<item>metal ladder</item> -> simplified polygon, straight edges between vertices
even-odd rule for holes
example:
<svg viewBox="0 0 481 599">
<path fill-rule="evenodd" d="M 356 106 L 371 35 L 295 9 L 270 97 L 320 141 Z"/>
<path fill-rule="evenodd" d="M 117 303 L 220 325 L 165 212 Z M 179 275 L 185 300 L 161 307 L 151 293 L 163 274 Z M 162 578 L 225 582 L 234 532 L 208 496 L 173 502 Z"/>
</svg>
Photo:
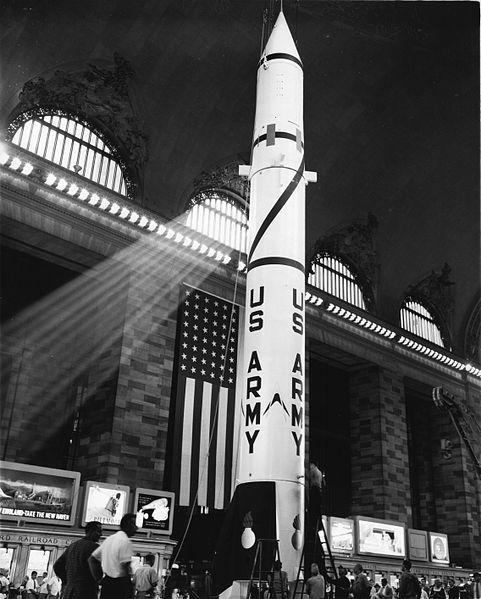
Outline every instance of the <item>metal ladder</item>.
<svg viewBox="0 0 481 599">
<path fill-rule="evenodd" d="M 316 524 L 316 532 L 314 542 L 313 555 L 316 556 L 316 551 L 318 549 L 322 563 L 318 565 L 321 574 L 327 573 L 330 579 L 338 580 L 338 576 L 323 521 L 320 515 Z M 302 550 L 299 568 L 293 594 L 293 599 L 295 599 L 297 594 L 297 589 L 301 572 L 303 573 L 301 590 L 300 591 L 300 596 L 303 597 L 305 589 L 306 578 L 305 573 L 305 569 L 302 564 L 303 564 L 305 555 L 305 544 Z M 330 570 L 328 573 L 328 567 L 325 562 L 328 561 Z"/>
<path fill-rule="evenodd" d="M 436 407 L 445 409 L 448 413 L 452 422 L 470 455 L 474 465 L 477 475 L 481 478 L 481 456 L 475 452 L 475 444 L 481 437 L 481 428 L 472 413 L 470 412 L 468 407 L 463 405 L 456 401 L 455 396 L 447 392 L 441 387 L 435 387 L 432 391 L 432 397 Z"/>
<path fill-rule="evenodd" d="M 246 599 L 261 599 L 261 595 L 265 590 L 270 589 L 271 582 L 270 575 L 272 574 L 274 561 L 280 560 L 279 541 L 276 539 L 258 539 L 256 543 L 256 549 L 254 558 L 247 592 Z M 267 570 L 263 570 L 263 560 L 268 562 L 271 567 Z M 257 579 L 257 598 L 253 592 L 256 587 L 255 582 Z M 267 549 L 264 545 L 268 545 Z"/>
</svg>

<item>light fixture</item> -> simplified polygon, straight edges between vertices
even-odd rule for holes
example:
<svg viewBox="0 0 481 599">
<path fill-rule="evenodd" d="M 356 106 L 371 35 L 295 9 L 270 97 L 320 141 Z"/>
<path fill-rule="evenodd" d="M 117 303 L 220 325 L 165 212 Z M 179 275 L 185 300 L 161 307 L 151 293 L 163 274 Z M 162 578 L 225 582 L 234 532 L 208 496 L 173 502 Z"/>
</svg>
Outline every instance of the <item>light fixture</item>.
<svg viewBox="0 0 481 599">
<path fill-rule="evenodd" d="M 6 152 L 1 152 L 0 155 L 0 165 L 5 165 L 8 161 L 10 157 Z"/>
<path fill-rule="evenodd" d="M 143 228 L 149 223 L 149 219 L 144 215 L 143 216 L 142 215 L 138 224 L 139 227 Z"/>
<path fill-rule="evenodd" d="M 89 196 L 89 192 L 84 188 L 80 191 L 78 198 L 83 201 L 84 200 Z"/>
<path fill-rule="evenodd" d="M 51 173 L 49 173 L 45 182 L 46 184 L 50 186 L 53 185 L 56 180 L 56 176 Z"/>
<path fill-rule="evenodd" d="M 152 232 L 157 228 L 158 224 L 155 220 L 151 219 L 148 226 L 148 230 Z"/>
<path fill-rule="evenodd" d="M 130 210 L 125 207 L 122 207 L 122 208 L 119 215 L 120 218 L 125 219 L 129 216 L 130 212 Z"/>
<path fill-rule="evenodd" d="M 68 191 L 67 189 L 67 194 L 73 196 L 77 193 L 79 189 L 77 185 L 73 183 L 71 184 L 70 185 Z"/>
<path fill-rule="evenodd" d="M 110 207 L 110 208 L 109 212 L 115 215 L 120 211 L 121 207 L 115 202 L 113 202 Z"/>
<path fill-rule="evenodd" d="M 105 211 L 108 207 L 109 207 L 110 203 L 106 198 L 102 198 L 99 208 Z"/>
<path fill-rule="evenodd" d="M 98 195 L 94 193 L 95 194 L 91 194 L 91 196 L 88 202 L 89 204 L 94 205 L 99 204 L 97 203 L 101 200 L 100 199 Z"/>
<path fill-rule="evenodd" d="M 10 168 L 14 170 L 16 170 L 20 167 L 21 163 L 21 161 L 18 157 L 14 157 L 10 164 Z"/>
<path fill-rule="evenodd" d="M 33 165 L 27 162 L 28 163 L 25 163 L 21 172 L 25 175 L 30 175 L 30 174 L 33 170 Z"/>
<path fill-rule="evenodd" d="M 64 191 L 68 185 L 67 181 L 65 179 L 61 178 L 58 182 L 56 188 L 60 191 Z"/>
<path fill-rule="evenodd" d="M 136 223 L 139 218 L 139 214 L 134 211 L 132 211 L 129 218 L 129 222 L 134 223 Z"/>
</svg>

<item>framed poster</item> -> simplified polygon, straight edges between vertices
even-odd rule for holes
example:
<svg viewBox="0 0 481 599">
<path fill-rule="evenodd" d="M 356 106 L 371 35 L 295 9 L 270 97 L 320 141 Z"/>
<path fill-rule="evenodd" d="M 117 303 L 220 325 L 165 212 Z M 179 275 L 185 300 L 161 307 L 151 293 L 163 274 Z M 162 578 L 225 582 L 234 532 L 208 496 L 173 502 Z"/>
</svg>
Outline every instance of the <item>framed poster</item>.
<svg viewBox="0 0 481 599">
<path fill-rule="evenodd" d="M 105 527 L 118 527 L 124 514 L 128 512 L 128 504 L 130 489 L 128 486 L 118 485 L 94 481 L 89 481 L 85 483 L 83 508 L 81 522 L 82 526 L 91 521 L 98 521 Z"/>
<path fill-rule="evenodd" d="M 406 557 L 405 540 L 405 529 L 403 525 L 387 521 L 361 517 L 356 517 L 357 529 L 358 554 L 371 554 L 385 556 Z"/>
<path fill-rule="evenodd" d="M 428 536 L 426 531 L 419 530 L 413 529 L 408 529 L 408 548 L 409 558 L 412 560 L 429 561 L 428 542 Z"/>
<path fill-rule="evenodd" d="M 329 521 L 329 530 L 330 546 L 332 551 L 351 553 L 354 551 L 354 521 L 350 519 L 330 516 Z"/>
<path fill-rule="evenodd" d="M 75 522 L 78 493 L 81 473 L 4 461 L 0 461 L 0 519 L 19 520 L 30 522 L 43 523 L 48 522 L 72 526 Z"/>
<path fill-rule="evenodd" d="M 446 534 L 431 532 L 429 532 L 430 557 L 431 561 L 436 564 L 449 565 L 449 555 L 448 538 Z"/>
<path fill-rule="evenodd" d="M 171 492 L 151 489 L 137 488 L 135 493 L 134 506 L 134 511 L 136 514 L 136 524 L 140 530 L 149 531 L 161 534 L 172 534 L 174 503 L 175 495 Z"/>
</svg>

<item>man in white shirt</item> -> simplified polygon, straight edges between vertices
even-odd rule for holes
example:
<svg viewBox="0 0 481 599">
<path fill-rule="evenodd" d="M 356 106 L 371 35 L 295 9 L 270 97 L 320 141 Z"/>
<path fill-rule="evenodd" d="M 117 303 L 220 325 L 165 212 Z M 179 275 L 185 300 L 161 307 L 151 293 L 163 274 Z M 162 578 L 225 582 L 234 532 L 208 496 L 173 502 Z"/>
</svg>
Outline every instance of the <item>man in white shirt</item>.
<svg viewBox="0 0 481 599">
<path fill-rule="evenodd" d="M 49 599 L 54 598 L 60 597 L 60 593 L 62 585 L 61 581 L 58 576 L 54 574 L 48 581 L 48 590 L 49 594 L 48 597 Z"/>
<path fill-rule="evenodd" d="M 25 585 L 26 595 L 27 599 L 37 599 L 39 595 L 38 588 L 37 575 L 37 571 L 32 571 L 31 576 L 27 581 Z"/>
<path fill-rule="evenodd" d="M 100 599 L 133 599 L 133 591 L 131 561 L 133 553 L 133 547 L 129 537 L 134 536 L 137 530 L 136 522 L 136 514 L 128 513 L 122 517 L 120 524 L 121 530 L 107 538 L 91 555 L 88 561 L 93 576 L 98 568 L 99 561 L 104 575 L 101 581 L 101 590 Z"/>
<path fill-rule="evenodd" d="M 474 578 L 473 583 L 471 587 L 472 593 L 471 592 L 472 598 L 473 599 L 481 599 L 481 573 L 479 572 L 475 572 L 473 576 L 474 576 Z"/>
</svg>

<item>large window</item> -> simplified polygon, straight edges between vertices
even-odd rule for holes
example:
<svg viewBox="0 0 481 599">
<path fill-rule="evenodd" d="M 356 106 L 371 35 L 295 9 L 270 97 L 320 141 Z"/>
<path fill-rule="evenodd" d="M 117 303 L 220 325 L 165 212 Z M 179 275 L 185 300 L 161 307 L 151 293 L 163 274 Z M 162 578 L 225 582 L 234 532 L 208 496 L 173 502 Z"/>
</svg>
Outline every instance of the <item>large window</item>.
<svg viewBox="0 0 481 599">
<path fill-rule="evenodd" d="M 191 201 L 191 207 L 187 215 L 186 225 L 203 234 L 230 247 L 245 253 L 247 244 L 247 216 L 244 209 L 239 207 L 239 203 L 226 194 L 216 190 L 200 191 Z"/>
<path fill-rule="evenodd" d="M 359 286 L 356 282 L 356 278 L 348 267 L 338 259 L 332 256 L 326 255 L 317 257 L 311 268 L 313 272 L 309 273 L 308 284 L 337 297 L 364 310 L 366 309 L 362 292 Z"/>
<path fill-rule="evenodd" d="M 126 185 L 123 172 L 118 160 L 114 156 L 114 148 L 84 122 L 74 115 L 68 115 L 60 111 L 48 111 L 43 109 L 28 115 L 20 115 L 9 129 L 13 131 L 12 142 L 27 150 L 80 175 L 121 195 L 127 195 Z"/>
<path fill-rule="evenodd" d="M 445 347 L 440 329 L 435 319 L 429 310 L 422 304 L 418 301 L 409 298 L 405 300 L 400 312 L 400 326 L 404 329 L 435 344 Z"/>
</svg>

